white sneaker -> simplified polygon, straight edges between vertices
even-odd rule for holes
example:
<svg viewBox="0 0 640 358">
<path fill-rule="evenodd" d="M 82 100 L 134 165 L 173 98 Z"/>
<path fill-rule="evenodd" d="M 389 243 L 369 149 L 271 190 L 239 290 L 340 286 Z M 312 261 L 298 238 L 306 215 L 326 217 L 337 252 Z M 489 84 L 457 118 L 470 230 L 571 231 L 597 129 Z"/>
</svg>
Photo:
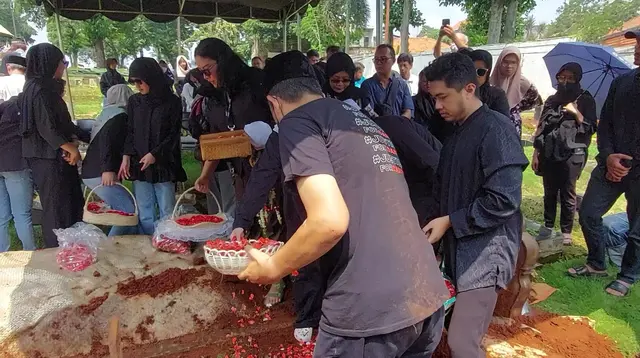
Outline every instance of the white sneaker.
<svg viewBox="0 0 640 358">
<path fill-rule="evenodd" d="M 302 343 L 307 343 L 311 342 L 313 334 L 313 328 L 297 328 L 295 329 L 294 330 L 294 335 L 295 339 Z"/>
</svg>

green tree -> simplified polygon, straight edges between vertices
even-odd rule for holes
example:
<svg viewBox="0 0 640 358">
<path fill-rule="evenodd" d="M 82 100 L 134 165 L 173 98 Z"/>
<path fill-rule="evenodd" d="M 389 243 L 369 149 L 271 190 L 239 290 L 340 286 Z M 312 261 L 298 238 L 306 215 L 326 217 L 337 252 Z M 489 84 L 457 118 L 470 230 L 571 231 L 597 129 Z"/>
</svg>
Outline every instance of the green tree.
<svg viewBox="0 0 640 358">
<path fill-rule="evenodd" d="M 419 36 L 424 37 L 432 38 L 433 39 L 437 39 L 439 35 L 440 29 L 431 27 L 427 25 L 424 25 L 421 29 Z"/>
<path fill-rule="evenodd" d="M 142 16 L 140 16 L 129 22 L 114 22 L 114 30 L 105 40 L 105 51 L 106 57 L 113 57 L 118 59 L 120 63 L 124 62 L 125 58 L 142 56 L 143 49 L 151 46 L 151 22 Z"/>
<path fill-rule="evenodd" d="M 548 26 L 546 34 L 551 37 L 574 37 L 581 41 L 597 43 L 610 31 L 614 29 L 619 29 L 624 22 L 638 15 L 638 9 L 640 6 L 640 0 L 567 0 L 558 10 L 558 18 Z"/>
<path fill-rule="evenodd" d="M 83 30 L 83 26 L 81 21 L 70 20 L 62 17 L 60 19 L 60 24 L 62 39 L 62 46 L 61 50 L 70 57 L 72 66 L 78 66 L 79 55 L 82 50 L 90 47 L 90 44 Z M 47 19 L 47 36 L 50 42 L 51 42 L 57 46 L 59 46 L 57 29 L 54 16 Z"/>
<path fill-rule="evenodd" d="M 245 22 L 241 25 L 241 30 L 249 41 L 250 40 L 252 44 L 250 56 L 261 56 L 264 58 L 268 53 L 269 49 L 273 49 L 282 39 L 282 28 L 280 23 L 265 23 L 252 19 Z"/>
<path fill-rule="evenodd" d="M 145 20 L 149 22 L 149 44 L 153 49 L 159 60 L 162 59 L 170 63 L 174 61 L 179 54 L 182 54 L 177 41 L 177 22 L 176 20 L 166 23 L 158 23 Z M 181 39 L 189 39 L 194 32 L 195 26 L 191 23 L 183 19 L 180 21 L 181 27 Z M 207 25 L 199 25 L 200 28 Z"/>
<path fill-rule="evenodd" d="M 198 26 L 185 43 L 194 44 L 205 38 L 213 37 L 221 39 L 229 45 L 235 52 L 246 60 L 248 59 L 251 53 L 251 45 L 242 31 L 241 25 L 233 24 L 219 18 L 216 18 L 214 21 Z"/>
<path fill-rule="evenodd" d="M 391 4 L 389 25 L 392 31 L 386 31 L 387 41 L 391 44 L 392 36 L 393 32 L 400 30 L 402 22 L 403 12 L 403 6 L 404 0 L 391 0 Z M 425 24 L 421 11 L 417 9 L 416 4 L 416 0 L 412 0 L 413 4 L 412 5 L 411 13 L 409 15 L 409 25 L 415 27 L 421 26 Z M 386 1 L 383 11 L 383 13 L 386 13 Z"/>
<path fill-rule="evenodd" d="M 27 23 L 28 15 L 24 13 L 21 7 L 16 6 L 12 13 L 11 0 L 0 0 L 0 20 L 0 24 L 15 36 L 24 39 L 28 42 L 32 42 L 33 40 L 32 36 L 36 35 L 36 30 Z M 15 22 L 15 28 L 13 27 Z"/>
</svg>

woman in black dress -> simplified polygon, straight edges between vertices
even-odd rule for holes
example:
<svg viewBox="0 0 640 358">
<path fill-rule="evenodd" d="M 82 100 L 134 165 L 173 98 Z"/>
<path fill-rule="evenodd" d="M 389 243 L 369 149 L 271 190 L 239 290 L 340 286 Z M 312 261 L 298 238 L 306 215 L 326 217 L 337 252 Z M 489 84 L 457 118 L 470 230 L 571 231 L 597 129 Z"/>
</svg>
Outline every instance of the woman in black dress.
<svg viewBox="0 0 640 358">
<path fill-rule="evenodd" d="M 354 63 L 350 56 L 345 53 L 339 52 L 332 55 L 327 62 L 326 69 L 326 74 L 327 80 L 323 87 L 323 91 L 327 97 L 337 99 L 343 101 L 351 100 L 361 109 L 368 114 L 373 114 L 374 112 L 368 101 L 366 91 L 355 86 L 355 76 L 356 68 Z"/>
<path fill-rule="evenodd" d="M 42 225 L 45 247 L 58 247 L 57 239 L 52 229 L 67 228 L 82 220 L 83 198 L 81 183 L 76 164 L 81 159 L 76 139 L 89 142 L 88 135 L 82 132 L 74 125 L 62 96 L 65 81 L 61 80 L 67 63 L 62 52 L 54 45 L 43 43 L 31 47 L 27 54 L 27 62 L 26 81 L 23 92 L 19 98 L 19 106 L 22 112 L 21 131 L 23 137 L 22 144 L 23 156 L 32 172 L 35 185 L 40 197 L 43 210 L 43 221 Z"/>
<path fill-rule="evenodd" d="M 158 219 L 156 212 L 156 204 L 159 209 L 160 219 L 171 215 L 175 202 L 175 183 L 186 181 L 186 173 L 182 167 L 180 141 L 182 106 L 180 99 L 172 93 L 170 86 L 158 63 L 154 59 L 145 57 L 134 60 L 129 69 L 129 82 L 134 84 L 139 92 L 129 98 L 127 108 L 128 124 L 123 157 L 119 172 L 119 177 L 133 180 L 136 199 L 139 206 L 140 226 L 145 235 L 153 235 L 154 224 Z"/>
<path fill-rule="evenodd" d="M 257 121 L 263 121 L 272 125 L 273 123 L 262 84 L 263 71 L 259 69 L 249 67 L 224 41 L 216 38 L 208 38 L 201 41 L 195 49 L 195 61 L 198 68 L 204 77 L 215 89 L 206 94 L 207 100 L 200 102 L 201 109 L 195 108 L 191 110 L 203 113 L 208 129 L 201 134 L 225 132 L 234 129 L 243 129 L 246 124 Z M 204 162 L 201 174 L 195 183 L 196 189 L 207 194 L 209 190 L 220 195 L 223 212 L 231 213 L 235 211 L 236 200 L 242 196 L 250 171 L 249 159 L 246 157 Z M 219 209 L 214 206 L 209 205 L 209 211 L 215 213 Z"/>
</svg>

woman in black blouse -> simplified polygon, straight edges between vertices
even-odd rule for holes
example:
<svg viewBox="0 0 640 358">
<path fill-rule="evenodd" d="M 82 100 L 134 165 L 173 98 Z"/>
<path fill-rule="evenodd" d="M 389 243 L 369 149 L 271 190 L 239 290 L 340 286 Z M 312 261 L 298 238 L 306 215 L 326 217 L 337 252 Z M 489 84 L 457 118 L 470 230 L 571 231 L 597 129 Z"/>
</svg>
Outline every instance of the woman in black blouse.
<svg viewBox="0 0 640 358">
<path fill-rule="evenodd" d="M 135 209 L 133 200 L 125 189 L 117 185 L 118 181 L 117 174 L 121 164 L 125 139 L 127 135 L 127 115 L 126 108 L 129 98 L 134 94 L 126 84 L 118 84 L 109 88 L 106 94 L 105 105 L 99 116 L 95 119 L 91 134 L 91 141 L 82 165 L 82 175 L 83 181 L 88 188 L 92 189 L 97 188 L 94 193 L 113 209 L 131 213 Z M 121 227 L 113 226 L 109 234 L 110 236 L 127 235 L 137 234 L 137 227 Z"/>
<path fill-rule="evenodd" d="M 197 67 L 204 77 L 215 89 L 206 95 L 207 100 L 199 103 L 205 103 L 204 108 L 194 110 L 204 113 L 208 129 L 201 134 L 224 132 L 233 129 L 243 129 L 246 124 L 257 121 L 263 121 L 272 125 L 273 123 L 262 84 L 263 72 L 259 69 L 249 67 L 224 41 L 216 38 L 208 38 L 201 41 L 195 49 L 195 59 Z M 196 189 L 207 194 L 210 188 L 215 194 L 218 188 L 223 212 L 231 213 L 235 211 L 236 199 L 242 196 L 250 172 L 249 157 L 214 161 L 207 161 L 203 163 L 202 173 L 195 183 Z M 217 208 L 209 206 L 209 211 L 217 212 Z"/>
<path fill-rule="evenodd" d="M 478 92 L 479 96 L 483 103 L 487 105 L 490 109 L 503 114 L 507 117 L 511 116 L 509 103 L 507 99 L 506 94 L 502 89 L 491 85 L 489 80 L 493 64 L 492 56 L 488 51 L 479 49 L 471 52 L 469 55 L 475 64 L 479 87 Z"/>
<path fill-rule="evenodd" d="M 154 59 L 141 57 L 134 60 L 129 69 L 129 82 L 134 84 L 139 92 L 129 98 L 127 109 L 127 134 L 124 146 L 124 153 L 119 172 L 119 178 L 133 179 L 135 194 L 139 207 L 140 226 L 145 235 L 153 235 L 154 224 L 157 220 L 156 211 L 156 203 L 162 218 L 171 215 L 175 202 L 175 184 L 186 180 L 186 175 L 181 162 L 180 135 L 181 128 L 182 106 L 180 99 L 173 94 L 161 68 Z"/>
<path fill-rule="evenodd" d="M 374 113 L 368 101 L 366 91 L 355 86 L 355 77 L 356 67 L 351 57 L 345 53 L 339 52 L 332 55 L 327 62 L 326 71 L 327 82 L 323 86 L 323 91 L 327 97 L 337 99 L 342 101 L 353 100 L 366 114 Z"/>
<path fill-rule="evenodd" d="M 61 79 L 67 63 L 61 50 L 51 44 L 43 43 L 30 48 L 27 55 L 26 81 L 23 92 L 18 99 L 22 114 L 21 128 L 23 156 L 32 172 L 35 185 L 40 197 L 43 210 L 43 234 L 46 247 L 58 247 L 58 241 L 52 229 L 67 228 L 82 220 L 83 198 L 81 183 L 76 164 L 81 159 L 75 139 L 89 141 L 88 137 L 74 125 L 62 96 L 64 89 L 64 83 Z"/>
</svg>

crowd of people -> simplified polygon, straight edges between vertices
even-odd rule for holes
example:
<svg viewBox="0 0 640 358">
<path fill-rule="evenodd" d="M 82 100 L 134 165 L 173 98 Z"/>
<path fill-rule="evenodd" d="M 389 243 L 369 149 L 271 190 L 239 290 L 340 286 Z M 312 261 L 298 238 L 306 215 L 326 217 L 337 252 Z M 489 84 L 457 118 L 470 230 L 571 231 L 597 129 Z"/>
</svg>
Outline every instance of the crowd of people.
<svg viewBox="0 0 640 358">
<path fill-rule="evenodd" d="M 141 57 L 131 63 L 127 80 L 117 72 L 118 61 L 111 59 L 99 83 L 105 104 L 89 134 L 74 125 L 63 99 L 65 60 L 62 51 L 50 44 L 34 45 L 23 58 L 17 54 L 7 59 L 8 81 L 0 81 L 0 221 L 0 252 L 9 249 L 8 222 L 13 218 L 24 250 L 35 249 L 30 212 L 34 188 L 39 194 L 44 214 L 42 227 L 46 247 L 58 246 L 53 229 L 69 227 L 82 219 L 83 199 L 81 183 L 92 189 L 113 209 L 132 212 L 134 202 L 117 182 L 132 180 L 140 217 L 139 227 L 112 227 L 110 235 L 153 234 L 155 221 L 169 215 L 175 204 L 176 184 L 186 180 L 179 137 L 184 125 L 197 141 L 204 134 L 244 129 L 252 140 L 253 156 L 220 160 L 202 160 L 198 146 L 193 154 L 203 165 L 194 187 L 200 192 L 220 198 L 221 208 L 210 202 L 207 209 L 214 214 L 221 210 L 235 218 L 231 240 L 249 235 L 256 216 L 274 189 L 283 211 L 284 246 L 272 256 L 247 248 L 253 260 L 238 278 L 256 283 L 272 285 L 264 304 L 278 304 L 291 271 L 296 315 L 294 337 L 307 343 L 318 330 L 315 356 L 365 357 L 430 356 L 439 343 L 445 324 L 444 302 L 449 296 L 442 274 L 450 278 L 457 289 L 456 305 L 446 322 L 452 357 L 484 357 L 481 345 L 500 292 L 513 279 L 523 227 L 521 210 L 523 173 L 529 162 L 521 145 L 522 111 L 542 106 L 531 167 L 543 178 L 545 223 L 541 236 L 554 227 L 558 195 L 561 202 L 560 228 L 569 245 L 576 206 L 575 184 L 586 162 L 592 135 L 598 130 L 598 163 L 580 207 L 580 222 L 590 250 L 586 265 L 568 271 L 574 277 L 606 276 L 605 252 L 609 244 L 617 254 L 621 273 L 606 289 L 610 294 L 625 296 L 640 272 L 640 220 L 638 210 L 640 171 L 640 129 L 634 116 L 637 99 L 636 70 L 615 80 L 601 115 L 596 113 L 594 96 L 581 88 L 582 67 L 568 62 L 557 74 L 558 92 L 543 102 L 534 85 L 522 75 L 522 57 L 516 47 L 506 47 L 495 62 L 488 51 L 468 48 L 465 40 L 443 25 L 442 36 L 454 37 L 458 51 L 441 54 L 415 77 L 410 53 L 397 56 L 392 45 L 378 45 L 374 57 L 375 75 L 364 80 L 364 67 L 334 45 L 328 48 L 322 62 L 316 50 L 286 52 L 267 60 L 254 56 L 250 66 L 221 39 L 203 39 L 195 49 L 195 67 L 182 55 L 176 61 L 175 74 L 164 61 Z M 628 199 L 626 245 L 621 242 L 621 232 L 605 240 L 602 217 L 623 192 Z M 79 172 L 79 141 L 89 144 Z M 640 64 L 640 31 L 627 34 L 638 39 L 635 64 Z M 619 230 L 621 217 L 607 224 Z"/>
</svg>

